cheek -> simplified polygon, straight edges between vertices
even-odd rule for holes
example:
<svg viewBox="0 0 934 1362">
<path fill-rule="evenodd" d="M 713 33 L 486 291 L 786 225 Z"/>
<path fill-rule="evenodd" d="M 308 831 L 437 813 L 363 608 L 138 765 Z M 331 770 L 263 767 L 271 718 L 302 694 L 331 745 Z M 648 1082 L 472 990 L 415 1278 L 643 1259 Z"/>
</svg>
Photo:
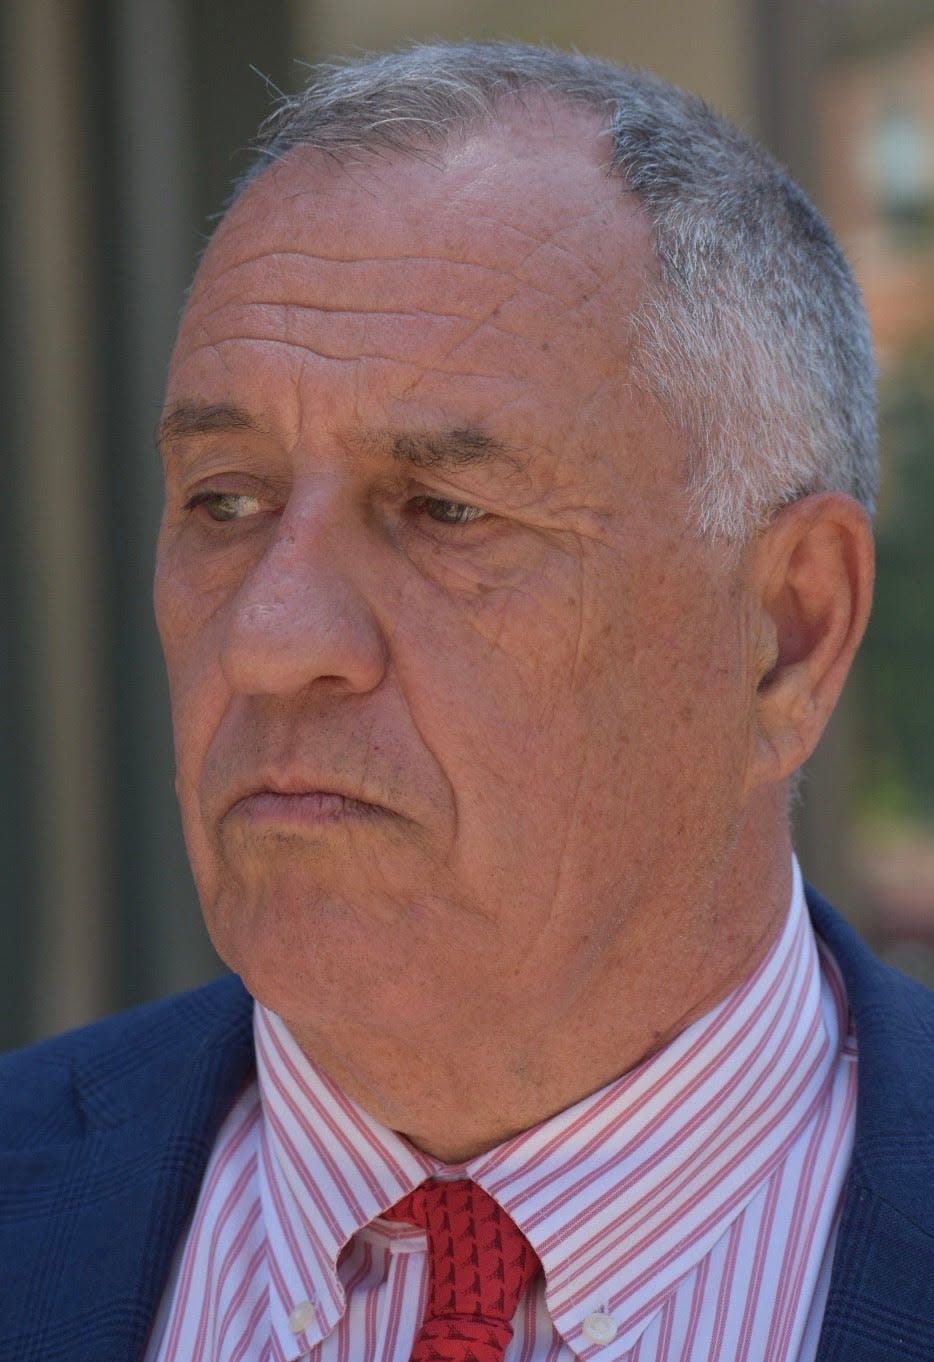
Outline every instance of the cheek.
<svg viewBox="0 0 934 1362">
<path fill-rule="evenodd" d="M 684 627 L 657 654 L 648 648 L 638 657 L 634 671 L 632 696 L 631 765 L 638 786 L 631 791 L 642 807 L 654 809 L 656 825 L 669 847 L 660 854 L 670 855 L 681 845 L 687 863 L 705 855 L 704 839 L 717 846 L 723 840 L 722 825 L 736 817 L 740 806 L 746 725 L 741 660 L 735 636 L 714 608 L 708 608 L 701 628 Z"/>
<path fill-rule="evenodd" d="M 554 900 L 561 869 L 562 853 L 582 799 L 579 776 L 599 718 L 593 712 L 594 693 L 581 691 L 580 663 L 585 621 L 576 566 L 556 590 L 527 580 L 523 589 L 489 598 L 467 618 L 436 616 L 429 628 L 413 620 L 412 648 L 398 647 L 400 679 L 415 727 L 446 777 L 456 810 L 456 836 L 449 871 L 467 898 L 484 904 L 493 917 L 511 926 L 499 949 L 505 955 L 535 933 Z"/>
<path fill-rule="evenodd" d="M 660 821 L 674 804 L 700 802 L 699 789 L 716 786 L 718 774 L 736 768 L 747 728 L 742 635 L 736 624 L 736 611 L 721 586 L 699 569 L 660 573 L 657 566 L 602 578 L 601 589 L 590 592 L 591 609 L 582 631 L 576 670 L 575 703 L 580 720 L 587 771 L 586 786 L 598 801 L 629 809 L 627 817 L 638 816 L 638 809 L 653 807 Z"/>
<path fill-rule="evenodd" d="M 511 781 L 522 783 L 526 760 L 543 748 L 543 738 L 574 688 L 574 675 L 580 644 L 581 617 L 574 569 L 554 560 L 516 584 L 482 593 L 468 604 L 437 598 L 437 608 L 403 614 L 393 631 L 393 665 L 414 720 L 430 747 L 436 743 L 458 756 L 460 765 L 493 775 L 507 768 Z"/>
<path fill-rule="evenodd" d="M 176 765 L 176 787 L 186 839 L 193 862 L 204 861 L 204 853 L 198 847 L 200 815 L 199 784 L 207 752 L 229 700 L 228 691 L 221 671 L 213 602 L 187 589 L 159 563 L 154 591 L 156 617 L 166 663 L 170 692 Z"/>
<path fill-rule="evenodd" d="M 235 593 L 249 568 L 250 560 L 245 550 L 207 555 L 194 559 L 187 551 L 181 535 L 169 535 L 163 532 L 158 549 L 153 594 L 154 610 L 171 685 L 186 684 L 192 657 L 203 650 L 205 643 L 218 629 L 218 618 Z"/>
</svg>

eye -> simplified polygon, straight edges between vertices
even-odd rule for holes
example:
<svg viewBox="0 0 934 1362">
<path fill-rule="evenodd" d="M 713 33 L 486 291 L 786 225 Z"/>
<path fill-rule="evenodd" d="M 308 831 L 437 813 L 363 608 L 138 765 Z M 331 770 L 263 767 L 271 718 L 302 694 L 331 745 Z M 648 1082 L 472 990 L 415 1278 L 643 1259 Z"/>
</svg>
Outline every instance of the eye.
<svg viewBox="0 0 934 1362">
<path fill-rule="evenodd" d="M 484 517 L 488 514 L 478 507 L 469 504 L 442 498 L 426 496 L 418 496 L 412 503 L 414 508 L 438 523 L 454 525 L 463 525 Z"/>
<path fill-rule="evenodd" d="M 213 521 L 220 523 L 236 520 L 259 513 L 263 508 L 260 498 L 252 494 L 203 491 L 195 494 L 185 502 L 185 509 L 190 511 L 202 507 Z"/>
</svg>

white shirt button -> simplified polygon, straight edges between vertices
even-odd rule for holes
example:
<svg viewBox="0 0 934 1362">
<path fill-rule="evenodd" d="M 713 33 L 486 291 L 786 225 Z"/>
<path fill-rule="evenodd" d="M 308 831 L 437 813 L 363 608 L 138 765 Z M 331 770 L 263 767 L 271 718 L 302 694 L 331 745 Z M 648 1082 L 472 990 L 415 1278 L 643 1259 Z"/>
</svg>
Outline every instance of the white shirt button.
<svg viewBox="0 0 934 1362">
<path fill-rule="evenodd" d="M 296 1335 L 302 1333 L 314 1319 L 315 1315 L 314 1303 L 309 1300 L 304 1300 L 295 1305 L 288 1318 L 288 1326 L 291 1332 Z"/>
<path fill-rule="evenodd" d="M 617 1325 L 611 1316 L 602 1311 L 592 1313 L 585 1318 L 582 1325 L 582 1331 L 589 1342 L 599 1345 L 609 1344 L 615 1337 L 617 1332 Z"/>
</svg>

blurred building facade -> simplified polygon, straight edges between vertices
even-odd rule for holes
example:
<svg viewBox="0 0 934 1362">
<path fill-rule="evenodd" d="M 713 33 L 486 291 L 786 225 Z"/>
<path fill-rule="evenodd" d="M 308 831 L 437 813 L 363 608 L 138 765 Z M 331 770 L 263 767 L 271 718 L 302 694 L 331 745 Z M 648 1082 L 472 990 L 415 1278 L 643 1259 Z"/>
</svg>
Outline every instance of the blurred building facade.
<svg viewBox="0 0 934 1362">
<path fill-rule="evenodd" d="M 820 190 L 826 213 L 849 249 L 872 318 L 881 371 L 883 489 L 877 520 L 878 569 L 876 606 L 854 680 L 859 723 L 852 766 L 856 795 L 849 847 L 879 945 L 887 956 L 934 984 L 934 701 L 928 678 L 934 656 L 934 6 L 917 1 L 884 8 L 864 0 L 850 0 L 833 34 L 818 87 Z"/>
<path fill-rule="evenodd" d="M 175 811 L 168 701 L 150 607 L 150 579 L 161 486 L 153 436 L 178 308 L 199 253 L 274 88 L 293 89 L 305 76 L 299 63 L 415 38 L 511 36 L 568 45 L 646 67 L 695 90 L 771 145 L 823 205 L 858 262 L 889 369 L 934 331 L 929 234 L 934 84 L 934 24 L 918 0 L 893 1 L 883 39 L 867 23 L 860 0 L 814 5 L 808 0 L 580 0 L 542 6 L 522 0 L 381 0 L 11 0 L 0 7 L 3 76 L 0 194 L 2 393 L 9 483 L 0 504 L 0 867 L 0 1045 L 10 1045 L 199 981 L 219 968 L 202 928 Z M 835 723 L 809 780 L 799 827 L 805 870 L 869 926 L 885 925 L 881 893 L 853 847 L 857 754 L 864 732 L 857 693 Z"/>
</svg>

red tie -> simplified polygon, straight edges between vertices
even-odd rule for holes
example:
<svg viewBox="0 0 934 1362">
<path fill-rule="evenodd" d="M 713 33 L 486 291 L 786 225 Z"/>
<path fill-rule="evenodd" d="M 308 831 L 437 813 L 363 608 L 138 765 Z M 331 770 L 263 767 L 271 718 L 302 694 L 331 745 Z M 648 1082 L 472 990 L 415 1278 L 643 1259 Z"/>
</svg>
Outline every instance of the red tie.
<svg viewBox="0 0 934 1362">
<path fill-rule="evenodd" d="M 410 1362 L 501 1362 L 513 1332 L 511 1322 L 521 1296 L 540 1266 L 534 1250 L 504 1210 L 478 1185 L 466 1179 L 425 1182 L 384 1214 L 387 1219 L 408 1221 L 427 1231 L 429 1266 L 429 1297 L 425 1317 L 414 1344 Z"/>
</svg>

